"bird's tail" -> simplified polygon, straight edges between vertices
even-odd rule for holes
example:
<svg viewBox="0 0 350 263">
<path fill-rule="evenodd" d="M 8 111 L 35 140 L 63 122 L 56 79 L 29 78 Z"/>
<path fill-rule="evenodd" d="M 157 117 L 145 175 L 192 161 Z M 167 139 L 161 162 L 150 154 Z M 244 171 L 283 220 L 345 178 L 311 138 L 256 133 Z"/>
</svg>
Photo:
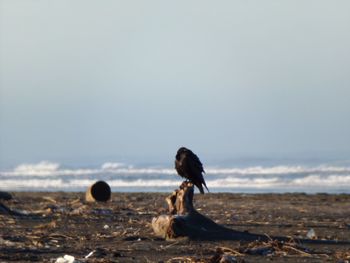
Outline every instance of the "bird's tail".
<svg viewBox="0 0 350 263">
<path fill-rule="evenodd" d="M 198 188 L 201 194 L 204 194 L 204 190 L 202 185 L 200 184 L 199 183 Z"/>
<path fill-rule="evenodd" d="M 203 183 L 209 194 L 209 192 L 210 192 L 207 186 L 206 185 L 205 181 L 203 181 Z"/>
<path fill-rule="evenodd" d="M 201 194 L 205 194 L 204 193 L 203 184 L 209 193 L 209 190 L 206 185 L 204 181 L 202 186 L 202 183 L 196 185 L 198 188 Z"/>
</svg>

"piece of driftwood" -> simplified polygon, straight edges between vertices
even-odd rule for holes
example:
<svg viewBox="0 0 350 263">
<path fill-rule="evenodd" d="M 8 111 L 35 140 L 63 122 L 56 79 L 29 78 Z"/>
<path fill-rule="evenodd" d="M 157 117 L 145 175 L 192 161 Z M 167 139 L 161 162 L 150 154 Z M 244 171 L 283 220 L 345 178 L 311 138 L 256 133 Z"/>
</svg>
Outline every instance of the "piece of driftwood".
<svg viewBox="0 0 350 263">
<path fill-rule="evenodd" d="M 105 202 L 111 199 L 111 191 L 110 187 L 106 182 L 102 181 L 97 181 L 87 189 L 85 196 L 85 200 L 88 202 Z"/>
<path fill-rule="evenodd" d="M 12 195 L 10 193 L 6 192 L 0 191 L 0 200 L 11 200 L 12 199 Z"/>
<path fill-rule="evenodd" d="M 169 211 L 170 215 L 162 215 L 152 219 L 152 228 L 157 236 L 167 239 L 172 239 L 180 237 L 187 237 L 191 239 L 212 240 L 229 240 L 236 239 L 234 240 L 242 239 L 255 240 L 262 237 L 266 239 L 266 236 L 254 235 L 246 235 L 246 233 L 233 230 L 220 225 L 216 223 L 207 217 L 201 214 L 194 208 L 193 204 L 194 188 L 192 183 L 188 182 L 184 182 L 180 187 L 180 189 L 174 191 L 171 195 L 166 198 L 166 201 L 169 207 Z"/>
<path fill-rule="evenodd" d="M 29 214 L 14 210 L 1 203 L 0 204 L 0 214 L 4 215 L 19 216 L 28 216 Z"/>
<path fill-rule="evenodd" d="M 192 183 L 185 181 L 180 187 L 180 189 L 176 190 L 169 196 L 166 199 L 169 209 L 169 215 L 161 215 L 152 219 L 152 227 L 156 236 L 169 240 L 177 238 L 188 238 L 194 240 L 236 240 L 253 241 L 257 240 L 264 241 L 268 241 L 272 239 L 282 241 L 290 241 L 290 238 L 286 237 L 267 236 L 267 235 L 254 234 L 247 232 L 237 231 L 218 224 L 209 218 L 199 213 L 193 206 L 194 188 Z M 349 241 L 322 240 L 300 239 L 295 239 L 296 242 L 320 244 L 349 244 Z"/>
</svg>

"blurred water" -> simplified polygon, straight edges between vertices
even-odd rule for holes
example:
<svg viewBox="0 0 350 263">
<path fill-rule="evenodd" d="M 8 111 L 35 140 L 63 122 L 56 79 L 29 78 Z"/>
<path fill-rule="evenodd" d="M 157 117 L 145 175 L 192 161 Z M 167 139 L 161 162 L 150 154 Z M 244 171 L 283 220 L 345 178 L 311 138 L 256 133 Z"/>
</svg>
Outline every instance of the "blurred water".
<svg viewBox="0 0 350 263">
<path fill-rule="evenodd" d="M 104 180 L 111 186 L 112 191 L 127 192 L 168 192 L 174 190 L 181 184 L 182 180 L 177 174 L 173 167 L 159 165 L 155 166 L 149 165 L 135 165 L 113 162 L 107 162 L 97 167 L 66 167 L 58 163 L 44 161 L 34 164 L 22 164 L 10 169 L 1 169 L 0 174 L 0 190 L 7 191 L 83 191 L 97 180 Z M 264 165 L 254 165 L 242 162 L 238 165 L 232 166 L 227 163 L 205 167 L 206 174 L 204 175 L 207 185 L 211 192 L 265 193 L 270 192 L 280 193 L 287 192 L 296 192 L 315 193 L 319 192 L 334 193 L 350 193 L 350 165 L 345 162 L 320 163 L 304 162 L 297 163 L 293 162 L 285 162 L 280 164 L 276 162 L 260 162 Z"/>
</svg>

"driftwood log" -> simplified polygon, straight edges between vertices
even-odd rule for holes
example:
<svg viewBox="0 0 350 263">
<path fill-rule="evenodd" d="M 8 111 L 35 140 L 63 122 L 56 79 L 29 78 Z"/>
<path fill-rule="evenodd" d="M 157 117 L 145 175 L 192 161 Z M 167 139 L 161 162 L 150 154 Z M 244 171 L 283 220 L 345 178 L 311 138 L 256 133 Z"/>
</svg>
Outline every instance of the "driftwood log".
<svg viewBox="0 0 350 263">
<path fill-rule="evenodd" d="M 172 239 L 182 237 L 187 237 L 191 239 L 210 240 L 238 240 L 243 239 L 247 240 L 266 239 L 268 237 L 261 235 L 254 235 L 243 232 L 233 230 L 220 225 L 216 223 L 207 217 L 201 214 L 194 208 L 193 204 L 194 188 L 192 183 L 188 182 L 183 182 L 179 189 L 174 191 L 171 195 L 166 198 L 169 209 L 169 215 L 162 215 L 152 219 L 152 228 L 157 236 L 167 239 Z"/>
<path fill-rule="evenodd" d="M 178 238 L 188 238 L 192 240 L 230 240 L 253 241 L 257 240 L 264 241 L 274 240 L 285 241 L 289 241 L 292 239 L 288 237 L 269 236 L 257 234 L 253 234 L 248 232 L 237 231 L 218 224 L 209 218 L 199 213 L 193 206 L 194 188 L 192 183 L 188 182 L 183 182 L 179 189 L 174 191 L 171 195 L 166 198 L 169 209 L 169 215 L 161 215 L 152 219 L 152 227 L 156 236 L 168 240 L 172 240 Z M 349 244 L 349 241 L 323 240 L 299 239 L 294 239 L 294 241 L 303 243 L 326 244 Z"/>
<path fill-rule="evenodd" d="M 12 199 L 12 195 L 10 193 L 6 192 L 0 191 L 0 200 L 11 200 Z"/>
<path fill-rule="evenodd" d="M 4 215 L 19 216 L 30 216 L 33 214 L 27 213 L 23 213 L 23 212 L 12 209 L 1 203 L 0 204 L 0 215 Z"/>
</svg>

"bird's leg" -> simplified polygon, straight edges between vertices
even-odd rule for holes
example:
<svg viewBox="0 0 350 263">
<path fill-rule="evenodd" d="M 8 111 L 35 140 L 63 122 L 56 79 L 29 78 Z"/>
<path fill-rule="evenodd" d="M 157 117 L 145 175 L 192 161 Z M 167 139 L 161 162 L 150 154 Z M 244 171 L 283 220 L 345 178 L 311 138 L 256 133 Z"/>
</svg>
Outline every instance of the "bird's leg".
<svg viewBox="0 0 350 263">
<path fill-rule="evenodd" d="M 185 189 L 183 188 L 186 187 L 189 181 L 187 178 L 185 181 L 183 181 L 179 188 L 181 189 Z"/>
</svg>

